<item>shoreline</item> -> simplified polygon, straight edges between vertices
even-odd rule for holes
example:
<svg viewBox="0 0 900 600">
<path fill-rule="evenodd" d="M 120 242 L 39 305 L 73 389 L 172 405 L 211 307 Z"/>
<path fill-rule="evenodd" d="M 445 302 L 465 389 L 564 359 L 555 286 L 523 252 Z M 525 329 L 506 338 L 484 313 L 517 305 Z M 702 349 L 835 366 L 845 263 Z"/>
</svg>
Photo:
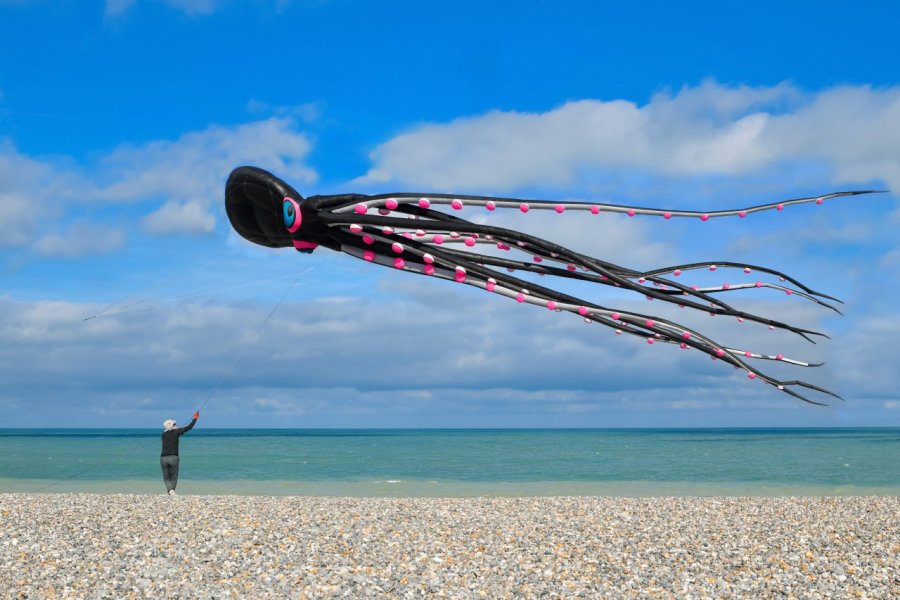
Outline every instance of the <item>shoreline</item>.
<svg viewBox="0 0 900 600">
<path fill-rule="evenodd" d="M 375 498 L 441 498 L 586 496 L 646 498 L 650 497 L 826 497 L 861 496 L 887 497 L 900 496 L 900 486 L 876 486 L 808 484 L 769 482 L 744 482 L 636 481 L 628 480 L 606 481 L 490 481 L 374 479 L 344 480 L 197 480 L 182 476 L 178 488 L 179 494 L 195 496 L 293 496 Z M 165 489 L 161 479 L 102 480 L 56 479 L 22 479 L 0 478 L 0 493 L 23 493 L 165 494 Z"/>
<path fill-rule="evenodd" d="M 900 593 L 900 497 L 672 497 L 650 498 L 598 497 L 418 498 L 115 495 L 105 494 L 4 494 L 0 494 L 0 590 L 35 597 L 154 597 L 165 596 L 314 597 L 346 593 L 353 597 L 408 597 L 439 594 L 448 597 L 560 596 L 623 597 L 757 597 L 783 594 L 806 597 L 886 597 Z"/>
</svg>

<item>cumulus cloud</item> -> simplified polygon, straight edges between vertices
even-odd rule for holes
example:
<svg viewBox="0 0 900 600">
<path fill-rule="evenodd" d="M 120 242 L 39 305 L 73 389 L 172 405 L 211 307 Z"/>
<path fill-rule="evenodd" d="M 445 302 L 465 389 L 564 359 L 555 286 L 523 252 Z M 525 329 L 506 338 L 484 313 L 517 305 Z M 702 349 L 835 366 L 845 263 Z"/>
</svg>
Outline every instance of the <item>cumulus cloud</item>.
<svg viewBox="0 0 900 600">
<path fill-rule="evenodd" d="M 895 142 L 900 132 L 900 88 L 838 87 L 810 95 L 788 84 L 768 88 L 730 87 L 708 83 L 683 89 L 675 95 L 659 94 L 642 106 L 623 100 L 574 100 L 542 113 L 495 111 L 449 122 L 420 125 L 378 146 L 371 155 L 374 164 L 361 182 L 394 182 L 439 188 L 508 190 L 531 185 L 573 185 L 585 172 L 635 169 L 666 176 L 739 175 L 757 172 L 762 168 L 790 161 L 822 162 L 830 168 L 833 181 L 852 182 L 884 181 L 900 189 L 900 152 Z"/>
<path fill-rule="evenodd" d="M 67 174 L 64 169 L 47 162 L 39 161 L 21 154 L 9 140 L 0 140 L 0 248 L 21 246 L 30 242 L 41 223 L 46 219 L 53 219 L 60 213 L 63 206 L 59 201 L 67 196 L 65 181 Z M 55 202 L 46 203 L 51 197 Z"/>
<path fill-rule="evenodd" d="M 190 16 L 207 16 L 212 14 L 218 10 L 223 4 L 223 0 L 164 0 L 163 3 L 175 10 Z M 137 0 L 106 0 L 105 5 L 104 13 L 107 18 L 116 18 L 121 16 L 137 4 Z"/>
<path fill-rule="evenodd" d="M 179 203 L 173 202 L 168 202 L 159 209 L 145 218 L 143 222 L 144 229 L 152 233 L 159 234 L 182 233 L 192 234 L 197 233 L 210 233 L 214 230 L 215 219 L 196 202 Z"/>
<path fill-rule="evenodd" d="M 121 146 L 102 159 L 98 166 L 106 175 L 105 181 L 100 182 L 95 192 L 96 198 L 116 202 L 158 198 L 183 202 L 192 202 L 204 207 L 220 202 L 225 179 L 236 165 L 251 163 L 275 170 L 294 181 L 311 182 L 316 181 L 316 173 L 302 163 L 311 148 L 308 138 L 294 130 L 294 121 L 289 118 L 271 118 L 266 120 L 230 127 L 212 126 L 202 131 L 188 133 L 175 140 L 163 140 L 137 146 Z"/>
<path fill-rule="evenodd" d="M 89 241 L 90 228 L 86 223 L 63 237 L 58 233 L 48 234 L 36 244 L 31 243 L 41 229 L 51 230 L 63 227 L 70 213 L 90 203 L 94 206 L 145 203 L 157 206 L 142 221 L 144 230 L 154 234 L 207 234 L 214 229 L 216 212 L 221 203 L 225 181 L 231 169 L 240 164 L 252 164 L 271 169 L 294 182 L 314 182 L 318 175 L 304 163 L 312 145 L 305 135 L 296 130 L 294 118 L 285 116 L 231 126 L 211 126 L 201 131 L 190 132 L 172 140 L 159 140 L 139 145 L 123 145 L 100 157 L 95 164 L 75 165 L 69 160 L 36 159 L 21 154 L 10 141 L 0 141 L 0 247 L 31 246 L 40 253 L 73 257 L 116 249 L 122 241 L 122 234 L 104 235 Z M 102 219 L 103 214 L 95 211 L 95 218 Z M 53 198 L 52 205 L 40 200 Z"/>
<path fill-rule="evenodd" d="M 86 223 L 76 223 L 64 232 L 51 232 L 40 237 L 34 242 L 33 248 L 38 254 L 49 257 L 64 258 L 79 258 L 90 255 L 107 253 L 121 248 L 125 241 L 125 235 L 123 231 Z"/>
</svg>

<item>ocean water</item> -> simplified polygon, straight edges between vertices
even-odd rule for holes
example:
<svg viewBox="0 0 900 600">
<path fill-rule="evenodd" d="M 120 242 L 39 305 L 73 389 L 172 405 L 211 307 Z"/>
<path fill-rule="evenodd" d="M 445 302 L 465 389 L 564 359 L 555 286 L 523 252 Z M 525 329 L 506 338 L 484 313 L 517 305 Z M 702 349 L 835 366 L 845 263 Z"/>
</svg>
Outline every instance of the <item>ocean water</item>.
<svg viewBox="0 0 900 600">
<path fill-rule="evenodd" d="M 529 495 L 694 496 L 723 495 L 900 495 L 900 428 L 828 429 L 731 429 L 365 430 L 205 429 L 197 427 L 181 439 L 181 471 L 178 489 L 180 494 L 231 494 L 440 497 Z M 164 493 L 159 464 L 160 430 L 0 429 L 0 492 L 48 492 Z"/>
</svg>

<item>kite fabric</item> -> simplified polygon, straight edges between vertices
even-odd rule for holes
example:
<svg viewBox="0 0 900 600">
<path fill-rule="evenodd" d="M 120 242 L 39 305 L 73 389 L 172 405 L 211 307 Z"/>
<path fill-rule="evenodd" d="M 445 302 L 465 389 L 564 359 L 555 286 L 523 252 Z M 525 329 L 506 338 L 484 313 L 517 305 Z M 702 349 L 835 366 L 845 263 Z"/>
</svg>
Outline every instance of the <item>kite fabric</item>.
<svg viewBox="0 0 900 600">
<path fill-rule="evenodd" d="M 543 275 L 547 281 L 577 280 L 629 290 L 640 295 L 713 315 L 729 316 L 797 334 L 808 340 L 825 335 L 732 307 L 720 297 L 740 289 L 769 287 L 840 312 L 824 300 L 841 301 L 809 288 L 790 276 L 770 268 L 734 262 L 703 262 L 677 265 L 641 272 L 579 253 L 566 247 L 516 230 L 475 223 L 441 210 L 459 211 L 468 206 L 493 211 L 501 210 L 606 213 L 708 219 L 731 216 L 743 218 L 752 213 L 804 203 L 821 204 L 828 199 L 876 192 L 872 190 L 839 192 L 740 209 L 705 212 L 646 208 L 587 202 L 556 202 L 470 195 L 402 193 L 370 195 L 354 194 L 322 195 L 303 198 L 295 189 L 274 175 L 257 167 L 243 166 L 233 170 L 226 183 L 225 208 L 234 229 L 247 240 L 270 248 L 292 247 L 303 253 L 311 253 L 320 246 L 370 262 L 412 273 L 466 284 L 525 303 L 578 315 L 586 321 L 610 327 L 617 333 L 638 336 L 650 343 L 667 343 L 696 350 L 745 371 L 749 379 L 758 379 L 810 404 L 824 404 L 800 394 L 798 387 L 841 398 L 827 389 L 799 380 L 781 380 L 764 373 L 750 361 L 776 361 L 806 368 L 821 365 L 725 346 L 695 330 L 655 316 L 603 306 L 510 274 L 517 271 Z M 685 272 L 702 269 L 713 271 L 720 268 L 759 273 L 776 280 L 707 287 L 681 284 L 677 279 Z"/>
</svg>

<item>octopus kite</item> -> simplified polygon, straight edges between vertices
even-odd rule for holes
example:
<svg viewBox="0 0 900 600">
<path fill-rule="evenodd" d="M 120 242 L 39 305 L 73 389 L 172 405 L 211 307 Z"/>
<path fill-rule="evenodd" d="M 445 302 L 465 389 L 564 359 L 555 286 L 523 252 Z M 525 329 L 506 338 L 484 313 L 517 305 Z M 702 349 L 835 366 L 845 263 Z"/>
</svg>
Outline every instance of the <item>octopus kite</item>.
<svg viewBox="0 0 900 600">
<path fill-rule="evenodd" d="M 696 218 L 703 220 L 731 216 L 743 218 L 752 213 L 804 203 L 820 204 L 831 198 L 871 193 L 875 190 L 837 192 L 738 209 L 706 212 L 656 209 L 587 202 L 558 202 L 472 195 L 400 193 L 370 195 L 350 194 L 304 197 L 286 183 L 266 170 L 242 165 L 231 173 L 226 184 L 226 212 L 235 230 L 247 240 L 268 247 L 290 247 L 307 254 L 321 246 L 393 269 L 470 285 L 525 303 L 578 315 L 586 321 L 612 328 L 617 333 L 642 337 L 650 344 L 659 342 L 692 348 L 745 371 L 749 379 L 758 379 L 810 404 L 825 404 L 805 397 L 797 388 L 814 390 L 841 399 L 836 393 L 801 380 L 780 380 L 752 365 L 750 360 L 775 361 L 804 367 L 821 366 L 779 355 L 768 355 L 725 346 L 695 330 L 655 316 L 603 306 L 512 275 L 516 271 L 617 287 L 685 308 L 765 324 L 771 329 L 788 330 L 812 342 L 810 337 L 827 335 L 736 309 L 720 298 L 725 293 L 748 288 L 773 288 L 840 312 L 822 299 L 841 301 L 813 290 L 788 275 L 769 268 L 733 262 L 709 262 L 682 264 L 646 271 L 633 270 L 570 250 L 564 246 L 511 229 L 475 223 L 436 208 L 460 211 L 466 206 L 492 211 L 504 210 L 604 213 Z M 760 281 L 703 288 L 675 280 L 688 270 L 730 268 L 767 274 L 779 283 Z"/>
</svg>

